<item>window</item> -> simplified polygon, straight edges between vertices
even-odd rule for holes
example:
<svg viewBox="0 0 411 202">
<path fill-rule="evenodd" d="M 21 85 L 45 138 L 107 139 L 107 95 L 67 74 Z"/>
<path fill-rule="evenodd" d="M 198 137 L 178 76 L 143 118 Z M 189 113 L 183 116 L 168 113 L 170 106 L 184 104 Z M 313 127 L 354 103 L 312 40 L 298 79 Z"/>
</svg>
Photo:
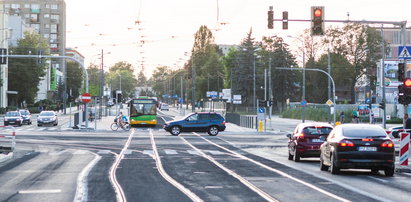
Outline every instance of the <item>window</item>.
<svg viewBox="0 0 411 202">
<path fill-rule="evenodd" d="M 24 8 L 30 8 L 30 4 L 24 4 Z"/>
<path fill-rule="evenodd" d="M 44 14 L 44 18 L 50 18 L 50 14 Z"/>
<path fill-rule="evenodd" d="M 30 21 L 33 22 L 39 22 L 39 14 L 31 14 L 30 17 Z"/>
<path fill-rule="evenodd" d="M 394 32 L 394 36 L 393 43 L 396 44 L 401 44 L 401 32 L 400 31 L 396 31 Z"/>
<path fill-rule="evenodd" d="M 46 29 L 50 29 L 50 24 L 44 24 L 44 28 Z"/>
<path fill-rule="evenodd" d="M 28 18 L 26 19 L 30 18 L 30 14 L 24 14 L 24 18 Z"/>
<path fill-rule="evenodd" d="M 216 114 L 210 114 L 212 120 L 216 120 L 220 119 L 220 116 Z"/>
<path fill-rule="evenodd" d="M 57 15 L 53 14 L 52 16 L 51 14 L 51 19 L 54 20 L 58 21 L 59 19 L 59 15 Z"/>
<path fill-rule="evenodd" d="M 192 116 L 188 117 L 188 120 L 191 121 L 197 121 L 198 119 L 198 114 L 193 114 Z"/>
<path fill-rule="evenodd" d="M 40 31 L 40 24 L 32 24 L 29 26 L 38 32 Z"/>
<path fill-rule="evenodd" d="M 51 9 L 58 9 L 59 8 L 57 4 L 51 4 Z"/>
<path fill-rule="evenodd" d="M 55 40 L 57 40 L 57 34 L 50 34 L 50 39 Z"/>
<path fill-rule="evenodd" d="M 11 8 L 14 9 L 19 9 L 20 8 L 20 4 L 11 4 Z"/>
<path fill-rule="evenodd" d="M 53 33 L 57 33 L 58 32 L 58 28 L 57 24 L 51 24 L 50 27 L 50 32 Z"/>
<path fill-rule="evenodd" d="M 50 46 L 50 48 L 58 48 L 58 44 L 54 43 L 51 43 Z"/>
<path fill-rule="evenodd" d="M 38 10 L 40 9 L 40 5 L 38 4 L 31 4 L 31 9 Z"/>
<path fill-rule="evenodd" d="M 199 114 L 199 115 L 198 119 L 201 120 L 209 120 L 209 114 Z"/>
<path fill-rule="evenodd" d="M 45 39 L 49 39 L 50 38 L 50 34 L 44 34 L 43 37 Z"/>
<path fill-rule="evenodd" d="M 50 9 L 48 8 L 50 8 L 50 4 L 46 4 L 45 7 L 46 8 Z"/>
<path fill-rule="evenodd" d="M 5 8 L 10 8 L 10 4 L 5 4 Z"/>
</svg>

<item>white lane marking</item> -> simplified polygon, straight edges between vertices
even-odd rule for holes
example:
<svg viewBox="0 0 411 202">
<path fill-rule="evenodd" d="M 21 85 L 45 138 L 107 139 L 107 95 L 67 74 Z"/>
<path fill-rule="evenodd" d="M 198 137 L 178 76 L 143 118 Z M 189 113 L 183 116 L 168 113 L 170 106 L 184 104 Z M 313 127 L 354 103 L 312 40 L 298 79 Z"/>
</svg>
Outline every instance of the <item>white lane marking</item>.
<svg viewBox="0 0 411 202">
<path fill-rule="evenodd" d="M 411 173 L 402 173 L 400 174 L 411 176 Z"/>
<path fill-rule="evenodd" d="M 215 150 L 208 150 L 210 151 L 206 151 L 214 155 L 222 155 L 225 153 Z"/>
<path fill-rule="evenodd" d="M 72 153 L 75 155 L 80 155 L 88 153 L 88 151 L 84 150 L 76 150 L 76 151 Z"/>
<path fill-rule="evenodd" d="M 128 150 L 128 149 L 124 151 L 124 154 L 128 154 L 126 155 L 132 154 L 132 150 Z"/>
<path fill-rule="evenodd" d="M 209 140 L 203 137 L 196 133 L 194 133 L 194 134 L 203 139 L 209 143 L 218 147 L 226 151 L 239 156 L 244 159 L 249 161 L 260 166 L 278 174 L 282 176 L 290 179 L 297 182 L 309 187 L 320 192 L 333 198 L 342 201 L 347 202 L 350 201 L 346 199 L 338 196 L 322 189 L 318 187 L 308 183 L 302 180 L 296 178 L 281 171 L 270 167 L 266 165 L 254 160 L 247 157 L 238 153 L 228 149 Z"/>
<path fill-rule="evenodd" d="M 381 182 L 386 183 L 389 181 L 382 179 L 372 176 L 367 176 L 367 177 Z"/>
<path fill-rule="evenodd" d="M 176 150 L 172 150 L 166 149 L 164 151 L 165 153 L 170 155 L 174 155 L 178 154 Z"/>
<path fill-rule="evenodd" d="M 180 136 L 181 141 L 182 140 L 188 145 L 201 154 L 202 157 L 207 159 L 226 172 L 230 175 L 237 179 L 246 186 L 255 192 L 268 201 L 279 201 L 270 195 L 259 188 L 250 182 L 233 171 L 227 168 L 221 164 L 212 157 L 206 154 L 201 150 L 196 147 L 186 140 L 184 137 Z"/>
<path fill-rule="evenodd" d="M 116 194 L 117 201 L 124 202 L 128 201 L 127 200 L 123 190 L 117 179 L 115 170 L 116 171 L 121 161 L 124 157 L 124 153 L 128 148 L 131 143 L 132 138 L 135 132 L 135 129 L 133 129 L 130 134 L 127 141 L 124 146 L 120 153 L 121 154 L 117 154 L 113 152 L 112 152 L 116 157 L 116 159 L 112 166 L 110 170 L 110 180 L 112 183 L 115 190 Z"/>
<path fill-rule="evenodd" d="M 50 189 L 48 190 L 21 190 L 17 192 L 20 194 L 46 194 L 57 193 L 61 193 L 61 190 L 59 189 Z"/>
<path fill-rule="evenodd" d="M 144 150 L 143 153 L 144 154 L 151 156 L 155 155 L 154 154 L 153 150 Z"/>
<path fill-rule="evenodd" d="M 187 150 L 188 153 L 194 155 L 201 155 L 201 153 L 195 150 Z"/>
<path fill-rule="evenodd" d="M 80 152 L 89 153 L 95 155 L 94 159 L 89 163 L 83 169 L 80 173 L 77 178 L 77 185 L 75 197 L 73 201 L 76 202 L 88 201 L 88 176 L 91 170 L 97 163 L 101 158 L 102 157 L 92 152 L 81 150 L 79 150 L 74 153 Z"/>
<path fill-rule="evenodd" d="M 173 185 L 186 195 L 192 200 L 196 202 L 200 202 L 204 201 L 200 198 L 194 193 L 185 187 L 170 176 L 167 173 L 164 169 L 162 165 L 161 159 L 158 153 L 158 152 L 154 138 L 153 132 L 152 129 L 149 130 L 151 142 L 154 153 L 154 160 L 155 158 L 157 168 L 159 172 L 163 177 L 165 179 L 171 184 Z"/>
<path fill-rule="evenodd" d="M 108 154 L 112 152 L 109 150 L 100 150 L 96 153 L 99 154 Z"/>
</svg>

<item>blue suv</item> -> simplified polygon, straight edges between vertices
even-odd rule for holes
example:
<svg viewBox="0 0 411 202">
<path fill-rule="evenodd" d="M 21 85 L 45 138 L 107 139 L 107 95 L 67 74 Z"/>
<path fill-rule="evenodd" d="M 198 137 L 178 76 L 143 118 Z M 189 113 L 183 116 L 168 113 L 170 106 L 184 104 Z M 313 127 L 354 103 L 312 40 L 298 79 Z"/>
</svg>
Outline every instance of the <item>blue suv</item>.
<svg viewBox="0 0 411 202">
<path fill-rule="evenodd" d="M 208 134 L 212 136 L 216 136 L 220 131 L 224 131 L 226 127 L 225 124 L 225 119 L 221 115 L 214 112 L 195 112 L 197 113 L 192 113 L 180 120 L 166 122 L 163 128 L 170 133 L 175 136 L 179 135 L 182 132 L 208 132 Z"/>
</svg>

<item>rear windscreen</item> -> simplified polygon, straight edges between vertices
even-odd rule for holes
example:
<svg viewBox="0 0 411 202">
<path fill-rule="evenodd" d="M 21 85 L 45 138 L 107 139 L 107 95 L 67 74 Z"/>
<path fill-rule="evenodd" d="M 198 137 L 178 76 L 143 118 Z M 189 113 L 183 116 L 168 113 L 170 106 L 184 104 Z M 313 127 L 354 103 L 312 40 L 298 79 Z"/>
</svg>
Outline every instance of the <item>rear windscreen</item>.
<svg viewBox="0 0 411 202">
<path fill-rule="evenodd" d="M 306 135 L 327 135 L 331 132 L 332 128 L 326 127 L 317 127 L 313 126 L 311 127 L 307 127 L 303 129 L 303 133 Z"/>
<path fill-rule="evenodd" d="M 347 137 L 365 138 L 368 137 L 385 137 L 387 136 L 384 130 L 380 130 L 373 128 L 343 128 L 343 135 Z"/>
</svg>

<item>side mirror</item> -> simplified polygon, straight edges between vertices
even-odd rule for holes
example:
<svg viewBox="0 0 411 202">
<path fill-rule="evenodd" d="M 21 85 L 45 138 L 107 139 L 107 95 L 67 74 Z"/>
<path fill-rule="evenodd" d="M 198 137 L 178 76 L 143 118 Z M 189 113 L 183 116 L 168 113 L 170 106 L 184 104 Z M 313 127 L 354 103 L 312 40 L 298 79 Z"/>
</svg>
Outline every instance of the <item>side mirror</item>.
<svg viewBox="0 0 411 202">
<path fill-rule="evenodd" d="M 291 134 L 287 134 L 286 137 L 288 137 L 290 140 L 292 136 Z"/>
</svg>

